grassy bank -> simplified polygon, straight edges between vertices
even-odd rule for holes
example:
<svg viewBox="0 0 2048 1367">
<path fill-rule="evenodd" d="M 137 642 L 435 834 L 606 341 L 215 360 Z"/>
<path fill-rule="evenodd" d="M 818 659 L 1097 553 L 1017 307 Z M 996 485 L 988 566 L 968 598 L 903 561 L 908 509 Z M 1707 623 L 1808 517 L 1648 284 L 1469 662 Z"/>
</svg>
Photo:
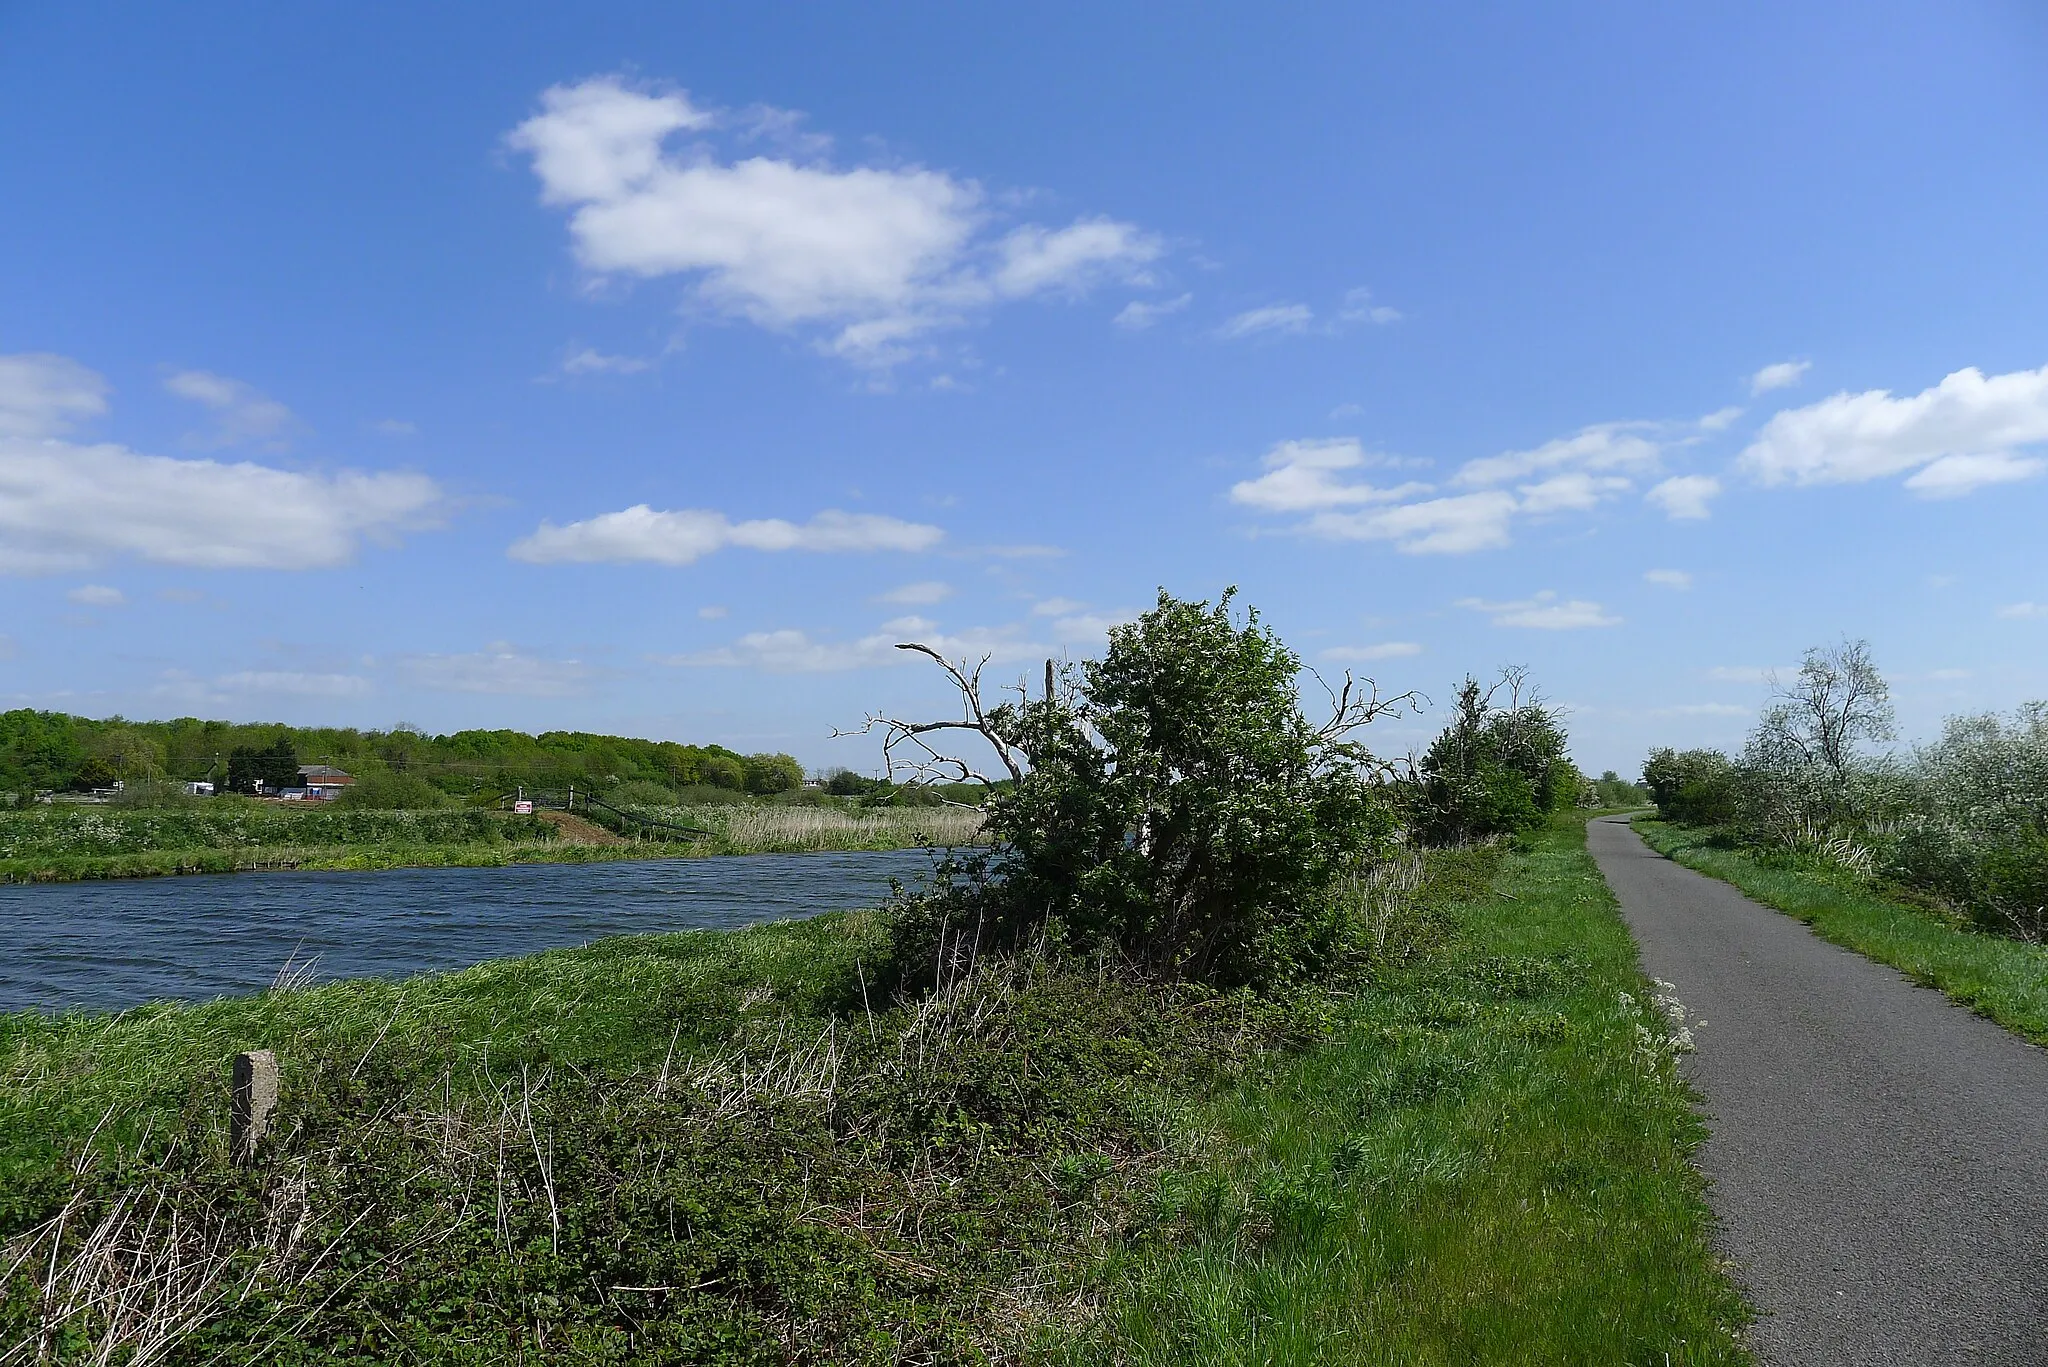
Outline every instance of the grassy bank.
<svg viewBox="0 0 2048 1367">
<path fill-rule="evenodd" d="M 576 863 L 620 859 L 787 852 L 880 850 L 971 843 L 980 831 L 980 812 L 961 808 L 888 808 L 847 810 L 758 804 L 662 809 L 653 816 L 709 832 L 697 838 L 645 827 L 660 838 L 597 844 L 563 834 L 543 816 L 525 817 L 475 809 L 384 812 L 225 802 L 167 811 L 63 807 L 0 815 L 0 882 L 63 881 L 288 868 L 350 870 L 408 867 L 492 867 L 521 863 Z"/>
<path fill-rule="evenodd" d="M 1208 1159 L 1164 1179 L 1157 1195 L 1162 1240 L 1118 1259 L 1119 1291 L 1101 1336 L 1075 1359 L 1103 1363 L 1722 1363 L 1747 1361 L 1736 1340 L 1745 1310 L 1708 1246 L 1710 1218 L 1687 1154 L 1704 1135 L 1673 1064 L 1673 1042 L 1607 888 L 1584 850 L 1583 820 L 1566 816 L 1490 877 L 1485 858 L 1468 856 L 1463 878 L 1423 898 L 1408 930 L 1420 948 L 1336 1010 L 1325 1044 L 1262 1069 L 1179 1117 Z"/>
<path fill-rule="evenodd" d="M 1706 1214 L 1685 1153 L 1697 1136 L 1660 1015 L 1572 822 L 1524 854 L 1460 851 L 1384 871 L 1356 902 L 1376 955 L 1345 988 L 1273 999 L 1143 983 L 1028 956 L 983 966 L 911 1006 L 873 1001 L 865 986 L 885 935 L 876 914 L 835 915 L 735 932 L 623 938 L 401 983 L 347 982 L 197 1006 L 0 1020 L 0 1344 L 46 1338 L 56 1359 L 83 1361 L 113 1341 L 178 1362 L 580 1361 L 891 1362 L 1732 1362 L 1739 1305 L 1705 1248 Z M 251 1168 L 226 1163 L 226 1063 L 250 1046 L 276 1050 L 286 1079 L 279 1137 Z"/>
<path fill-rule="evenodd" d="M 1808 923 L 1824 938 L 1896 968 L 2037 1044 L 2048 1045 L 2048 949 L 1969 929 L 1941 915 L 1937 910 L 1883 897 L 1845 876 L 1787 864 L 1768 864 L 1749 854 L 1715 845 L 1706 832 L 1650 820 L 1638 820 L 1634 826 L 1652 848 L 1693 869 L 1727 881 L 1755 899 Z"/>
</svg>

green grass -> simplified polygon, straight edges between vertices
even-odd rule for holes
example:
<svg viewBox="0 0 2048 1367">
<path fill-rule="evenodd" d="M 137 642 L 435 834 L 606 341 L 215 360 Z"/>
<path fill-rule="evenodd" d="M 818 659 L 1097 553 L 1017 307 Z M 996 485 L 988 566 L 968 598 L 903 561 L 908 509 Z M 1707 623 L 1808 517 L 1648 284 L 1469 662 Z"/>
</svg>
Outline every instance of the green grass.
<svg viewBox="0 0 2048 1367">
<path fill-rule="evenodd" d="M 1699 1136 L 1659 1013 L 1574 822 L 1544 834 L 1530 854 L 1468 851 L 1432 856 L 1420 888 L 1383 899 L 1389 952 L 1354 989 L 1271 999 L 1144 983 L 1022 955 L 919 1005 L 868 1008 L 862 982 L 886 935 L 873 912 L 722 932 L 617 939 L 398 983 L 362 981 L 109 1015 L 0 1016 L 0 1342 L 37 1331 L 64 1297 L 143 1287 L 210 1296 L 168 1362 L 903 1362 L 1736 1363 L 1741 1305 L 1706 1248 L 1707 1216 L 1687 1154 Z M 286 1080 L 278 1136 L 251 1169 L 226 1163 L 225 1070 L 236 1050 L 275 1050 Z M 164 1314 L 71 1318 L 53 1338 L 55 1361 L 86 1361 L 110 1341 L 139 1345 Z"/>
<path fill-rule="evenodd" d="M 1689 1155 L 1704 1133 L 1674 1066 L 1665 1024 L 1575 816 L 1542 834 L 1531 853 L 1509 856 L 1490 889 L 1480 880 L 1439 910 L 1448 933 L 1345 1006 L 1326 1045 L 1250 1075 L 1241 1086 L 1183 1113 L 1179 1126 L 1208 1161 L 1168 1175 L 1156 1196 L 1162 1235 L 1152 1248 L 1122 1256 L 1114 1274 L 1126 1282 L 1079 1361 L 1139 1364 L 1740 1363 L 1744 1307 L 1709 1246 L 1710 1216 Z"/>
<path fill-rule="evenodd" d="M 1768 864 L 1747 853 L 1714 844 L 1705 832 L 1641 819 L 1634 826 L 1652 848 L 1693 869 L 1731 883 L 1755 899 L 1808 923 L 1821 937 L 1896 968 L 1923 985 L 1931 986 L 2036 1044 L 2048 1045 L 2048 949 L 1952 925 L 1933 913 L 1807 869 Z"/>
</svg>

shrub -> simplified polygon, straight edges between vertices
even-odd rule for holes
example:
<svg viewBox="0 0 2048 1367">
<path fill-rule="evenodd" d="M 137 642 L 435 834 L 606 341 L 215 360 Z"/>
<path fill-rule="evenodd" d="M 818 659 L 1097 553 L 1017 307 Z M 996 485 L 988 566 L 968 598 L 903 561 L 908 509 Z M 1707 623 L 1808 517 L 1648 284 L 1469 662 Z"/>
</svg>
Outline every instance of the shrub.
<svg viewBox="0 0 2048 1367">
<path fill-rule="evenodd" d="M 1558 715 L 1533 695 L 1523 698 L 1527 677 L 1519 670 L 1508 670 L 1497 684 L 1485 689 L 1469 676 L 1460 687 L 1454 718 L 1421 759 L 1410 795 L 1410 822 L 1417 835 L 1429 844 L 1445 845 L 1532 830 L 1551 812 L 1578 803 L 1580 776 L 1565 755 L 1567 740 Z M 1508 706 L 1498 708 L 1493 700 L 1504 687 L 1508 693 Z"/>
<path fill-rule="evenodd" d="M 1689 825 L 1719 825 L 1733 820 L 1736 808 L 1736 776 L 1734 763 L 1723 753 L 1709 749 L 1677 751 L 1667 747 L 1653 751 L 1644 764 L 1642 782 L 1664 818 Z"/>
<path fill-rule="evenodd" d="M 647 780 L 632 780 L 619 785 L 606 795 L 606 799 L 617 806 L 671 807 L 678 804 L 678 795 L 672 788 Z"/>
<path fill-rule="evenodd" d="M 948 865 L 936 888 L 897 917 L 898 972 L 929 981 L 948 946 L 1012 942 L 1043 934 L 1083 954 L 1128 962 L 1151 977 L 1262 985 L 1319 972 L 1340 953 L 1348 919 L 1329 894 L 1336 877 L 1390 838 L 1395 823 L 1364 752 L 1345 737 L 1381 709 L 1346 698 L 1330 723 L 1315 726 L 1301 712 L 1296 684 L 1301 661 L 1251 611 L 1237 619 L 1229 591 L 1216 603 L 1179 601 L 1162 591 L 1153 611 L 1112 631 L 1104 658 L 1083 663 L 1041 700 L 1009 703 L 986 713 L 986 737 L 1030 759 L 1011 786 L 990 793 L 985 806 L 995 854 Z M 969 676 L 956 674 L 978 714 L 978 691 Z"/>
<path fill-rule="evenodd" d="M 402 772 L 385 771 L 361 776 L 334 800 L 339 807 L 354 810 L 427 810 L 451 805 L 451 799 L 437 787 L 423 778 Z"/>
</svg>

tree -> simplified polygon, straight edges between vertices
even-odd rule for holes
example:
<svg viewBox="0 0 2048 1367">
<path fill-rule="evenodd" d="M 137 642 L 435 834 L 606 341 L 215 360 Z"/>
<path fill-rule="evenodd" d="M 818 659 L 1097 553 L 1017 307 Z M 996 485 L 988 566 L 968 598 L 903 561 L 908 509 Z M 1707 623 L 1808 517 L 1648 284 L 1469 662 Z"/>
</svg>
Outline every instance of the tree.
<svg viewBox="0 0 2048 1367">
<path fill-rule="evenodd" d="M 801 765 L 791 755 L 762 753 L 748 756 L 744 762 L 744 784 L 746 792 L 764 795 L 793 791 L 803 786 L 804 772 Z"/>
<path fill-rule="evenodd" d="M 228 781 L 231 792 L 258 792 L 258 784 L 273 789 L 297 786 L 299 780 L 298 761 L 290 732 L 280 730 L 271 745 L 265 748 L 245 747 L 235 749 L 230 755 Z"/>
<path fill-rule="evenodd" d="M 1834 647 L 1808 649 L 1794 685 L 1775 690 L 1777 701 L 1763 711 L 1749 744 L 1754 763 L 1782 766 L 1789 761 L 1825 766 L 1839 781 L 1855 759 L 1858 744 L 1897 738 L 1888 686 L 1874 664 L 1868 641 L 1845 639 Z"/>
<path fill-rule="evenodd" d="M 985 808 L 997 851 L 968 881 L 899 919 L 899 947 L 923 973 L 948 935 L 1011 941 L 1044 931 L 1076 951 L 1120 958 L 1155 976 L 1251 984 L 1310 970 L 1333 954 L 1342 927 L 1326 896 L 1334 878 L 1393 830 L 1376 761 L 1349 737 L 1375 717 L 1399 710 L 1413 695 L 1386 698 L 1346 676 L 1321 725 L 1302 715 L 1297 683 L 1302 664 L 1252 612 L 1233 614 L 1234 589 L 1215 603 L 1179 601 L 1162 590 L 1156 606 L 1135 622 L 1112 629 L 1104 657 L 1060 670 L 1048 662 L 1044 694 L 990 706 L 982 694 L 981 666 L 952 663 L 926 644 L 901 645 L 938 662 L 960 693 L 961 719 L 920 722 L 872 715 L 861 730 L 882 733 L 891 775 L 907 766 L 917 777 L 989 781 L 970 760 L 933 742 L 948 732 L 984 740 L 1011 782 L 989 794 Z"/>
<path fill-rule="evenodd" d="M 1736 814 L 1737 774 L 1734 764 L 1722 752 L 1706 749 L 1679 751 L 1666 747 L 1652 750 L 1643 767 L 1642 780 L 1663 818 L 1689 825 L 1720 825 L 1731 821 Z"/>
<path fill-rule="evenodd" d="M 1566 756 L 1567 738 L 1559 716 L 1529 686 L 1526 670 L 1511 666 L 1494 685 L 1483 687 L 1469 675 L 1461 686 L 1452 719 L 1416 766 L 1415 800 L 1411 820 L 1416 833 L 1429 844 L 1451 844 L 1532 829 L 1550 812 L 1577 803 L 1580 775 Z M 1507 694 L 1506 706 L 1495 705 L 1503 690 Z"/>
</svg>

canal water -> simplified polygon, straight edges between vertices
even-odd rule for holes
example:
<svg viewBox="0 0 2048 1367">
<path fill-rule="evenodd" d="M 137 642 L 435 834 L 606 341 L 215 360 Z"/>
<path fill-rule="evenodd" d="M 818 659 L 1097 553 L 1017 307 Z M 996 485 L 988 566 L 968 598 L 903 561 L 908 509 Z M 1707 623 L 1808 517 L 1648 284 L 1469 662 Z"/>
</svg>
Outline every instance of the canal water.
<svg viewBox="0 0 2048 1367">
<path fill-rule="evenodd" d="M 882 903 L 893 876 L 911 884 L 931 869 L 932 856 L 921 850 L 738 856 L 462 869 L 262 873 L 0 886 L 0 1010 L 118 1009 L 157 999 L 203 1000 L 268 988 L 285 962 L 316 960 L 314 978 L 400 977 L 587 942 L 608 935 L 742 926 Z"/>
</svg>

